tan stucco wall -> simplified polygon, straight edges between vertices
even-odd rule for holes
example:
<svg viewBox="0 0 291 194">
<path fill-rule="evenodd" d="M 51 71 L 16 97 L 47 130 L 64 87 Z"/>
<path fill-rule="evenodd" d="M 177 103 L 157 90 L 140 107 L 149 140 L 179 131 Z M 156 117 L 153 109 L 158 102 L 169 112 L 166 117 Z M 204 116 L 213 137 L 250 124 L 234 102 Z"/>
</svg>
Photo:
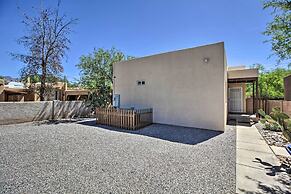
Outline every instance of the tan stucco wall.
<svg viewBox="0 0 291 194">
<path fill-rule="evenodd" d="M 228 79 L 232 79 L 245 78 L 254 78 L 258 77 L 259 73 L 258 74 L 258 69 L 238 69 L 240 70 L 233 68 L 229 68 L 227 73 L 228 75 Z"/>
<path fill-rule="evenodd" d="M 114 84 L 114 94 L 120 94 L 121 107 L 152 107 L 154 112 L 153 115 L 155 123 L 160 123 L 210 129 L 223 131 L 226 123 L 226 104 L 227 100 L 226 95 L 226 80 L 226 62 L 223 43 L 219 43 L 210 45 L 150 56 L 114 64 L 113 68 L 115 77 Z M 143 86 L 137 86 L 137 80 L 143 80 L 147 83 Z M 207 64 L 203 59 L 209 58 Z"/>
<path fill-rule="evenodd" d="M 0 102 L 3 102 L 5 100 L 5 96 L 4 93 L 5 95 L 4 90 L 4 85 L 0 85 Z"/>
<path fill-rule="evenodd" d="M 247 112 L 246 109 L 246 83 L 229 83 L 228 86 L 228 88 L 239 87 L 243 88 L 242 89 L 243 101 L 243 112 Z"/>
<path fill-rule="evenodd" d="M 228 96 L 227 98 L 228 94 L 228 83 L 227 70 L 228 68 L 227 63 L 227 59 L 225 49 L 224 50 L 224 70 L 225 68 L 224 73 L 224 102 L 225 100 L 224 105 L 224 118 L 225 116 L 224 120 L 226 124 L 227 123 L 228 111 Z"/>
<path fill-rule="evenodd" d="M 290 101 L 291 101 L 291 75 L 290 75 L 284 78 L 284 89 L 285 91 L 284 90 L 285 96 L 285 100 Z"/>
<path fill-rule="evenodd" d="M 73 118 L 86 117 L 90 114 L 90 108 L 82 101 L 54 101 L 56 102 L 48 101 L 41 101 L 39 102 L 0 102 L 0 125 L 9 124 L 21 123 L 26 122 L 37 121 L 48 120 L 52 118 L 56 119 L 60 119 L 64 118 L 69 119 Z"/>
</svg>

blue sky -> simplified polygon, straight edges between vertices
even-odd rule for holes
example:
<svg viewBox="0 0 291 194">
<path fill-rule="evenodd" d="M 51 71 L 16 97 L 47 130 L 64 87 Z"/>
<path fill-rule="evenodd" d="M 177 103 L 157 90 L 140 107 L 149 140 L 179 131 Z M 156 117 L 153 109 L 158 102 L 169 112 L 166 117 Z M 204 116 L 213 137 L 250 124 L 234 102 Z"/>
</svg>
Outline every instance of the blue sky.
<svg viewBox="0 0 291 194">
<path fill-rule="evenodd" d="M 79 60 L 80 56 L 92 52 L 94 48 L 110 48 L 113 46 L 122 51 L 126 54 L 137 57 L 186 48 L 222 41 L 224 40 L 227 54 L 228 65 L 244 65 L 248 66 L 255 63 L 262 63 L 269 69 L 275 67 L 275 58 L 268 58 L 271 53 L 271 45 L 262 42 L 268 38 L 261 34 L 264 30 L 267 22 L 271 21 L 270 11 L 262 10 L 262 2 L 258 0 L 221 0 L 217 1 L 211 0 L 125 0 L 121 1 L 115 0 L 62 0 L 61 11 L 70 17 L 78 18 L 79 22 L 73 28 L 74 32 L 70 35 L 71 39 L 71 47 L 68 53 L 68 58 L 63 60 L 64 73 L 69 80 L 73 80 L 79 76 L 79 70 L 75 67 Z M 25 28 L 21 22 L 22 18 L 22 12 L 33 13 L 32 6 L 40 7 L 41 0 L 0 0 L 0 75 L 8 75 L 18 77 L 20 68 L 24 66 L 19 62 L 11 59 L 9 52 L 25 52 L 22 46 L 17 44 L 16 40 L 20 37 L 25 34 Z M 46 1 L 42 0 L 44 6 L 56 6 L 57 0 Z M 18 5 L 22 10 L 16 9 Z"/>
</svg>

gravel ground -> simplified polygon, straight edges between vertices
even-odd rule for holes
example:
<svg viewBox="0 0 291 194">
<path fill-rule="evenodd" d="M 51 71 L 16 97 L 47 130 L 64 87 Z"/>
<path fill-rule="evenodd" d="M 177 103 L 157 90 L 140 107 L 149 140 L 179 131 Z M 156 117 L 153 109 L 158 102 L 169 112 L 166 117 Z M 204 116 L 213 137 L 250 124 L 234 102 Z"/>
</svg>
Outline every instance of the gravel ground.
<svg viewBox="0 0 291 194">
<path fill-rule="evenodd" d="M 91 122 L 84 123 L 34 124 L 24 124 L 0 126 L 0 193 L 7 193 L 217 193 L 235 193 L 235 130 L 230 128 L 224 133 L 219 133 L 212 131 L 155 124 L 138 131 L 132 132 L 111 128 L 97 127 Z"/>
<path fill-rule="evenodd" d="M 284 136 L 282 132 L 280 131 L 273 131 L 265 129 L 264 130 L 264 125 L 260 123 L 255 124 L 256 127 L 260 133 L 264 138 L 268 145 L 272 146 L 272 145 L 280 147 L 284 147 L 288 144 L 290 143 Z"/>
</svg>

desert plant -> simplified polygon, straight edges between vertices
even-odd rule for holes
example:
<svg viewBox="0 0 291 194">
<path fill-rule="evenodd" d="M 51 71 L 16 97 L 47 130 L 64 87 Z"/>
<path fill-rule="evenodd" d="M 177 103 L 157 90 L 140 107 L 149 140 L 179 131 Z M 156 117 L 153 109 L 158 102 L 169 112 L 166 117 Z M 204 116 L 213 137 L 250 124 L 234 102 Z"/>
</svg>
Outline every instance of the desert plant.
<svg viewBox="0 0 291 194">
<path fill-rule="evenodd" d="M 259 115 L 264 118 L 266 115 L 266 113 L 261 109 L 259 109 L 258 112 Z"/>
<path fill-rule="evenodd" d="M 282 112 L 280 108 L 278 107 L 274 107 L 276 108 L 273 108 L 271 113 L 270 114 L 271 117 L 275 120 L 281 125 L 284 126 L 284 120 L 289 119 L 289 117 L 286 113 Z"/>
<path fill-rule="evenodd" d="M 290 119 L 286 119 L 284 123 L 285 125 L 284 124 L 285 128 L 284 126 L 285 130 L 283 131 L 283 135 L 290 141 L 291 141 L 291 119 L 289 118 Z"/>
<path fill-rule="evenodd" d="M 291 132 L 291 118 L 287 119 L 284 121 L 284 126 L 285 130 L 289 130 L 287 131 Z"/>
<path fill-rule="evenodd" d="M 258 110 L 258 114 L 262 117 L 260 120 L 260 122 L 264 125 L 265 129 L 269 130 L 278 131 L 283 131 L 288 128 L 287 125 L 289 125 L 289 120 L 291 120 L 287 114 L 283 113 L 279 107 L 275 107 L 277 108 L 273 108 L 271 113 L 268 115 L 261 109 Z M 288 124 L 285 123 L 287 122 Z"/>
</svg>

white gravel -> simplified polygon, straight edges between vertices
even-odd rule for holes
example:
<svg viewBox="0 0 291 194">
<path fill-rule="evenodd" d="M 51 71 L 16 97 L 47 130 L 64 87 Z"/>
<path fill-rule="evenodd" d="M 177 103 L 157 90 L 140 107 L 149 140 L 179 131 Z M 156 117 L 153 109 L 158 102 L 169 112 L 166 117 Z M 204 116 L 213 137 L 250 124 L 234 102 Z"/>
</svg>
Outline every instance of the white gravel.
<svg viewBox="0 0 291 194">
<path fill-rule="evenodd" d="M 83 124 L 77 123 L 44 124 L 36 125 L 31 123 L 25 124 L 0 126 L 0 193 L 217 193 L 235 193 L 235 130 L 230 128 L 224 133 L 218 133 L 214 131 L 154 124 L 141 130 L 131 132 L 110 128 L 96 127 L 93 122 L 84 122 Z"/>
</svg>

